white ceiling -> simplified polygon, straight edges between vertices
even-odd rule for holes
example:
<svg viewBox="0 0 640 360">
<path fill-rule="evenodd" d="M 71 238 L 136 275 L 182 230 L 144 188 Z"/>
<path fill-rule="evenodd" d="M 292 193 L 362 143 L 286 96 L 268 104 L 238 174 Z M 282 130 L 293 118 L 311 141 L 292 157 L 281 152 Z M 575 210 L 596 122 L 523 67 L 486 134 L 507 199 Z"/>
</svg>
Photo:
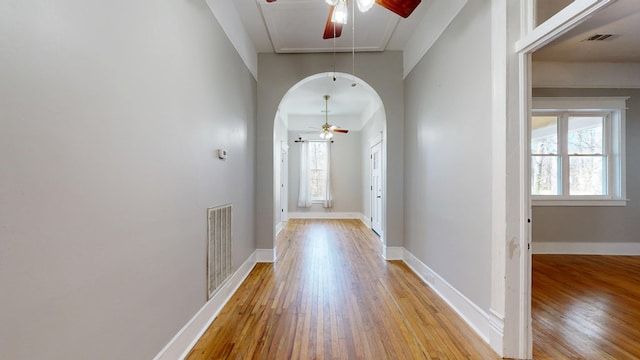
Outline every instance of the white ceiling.
<svg viewBox="0 0 640 360">
<path fill-rule="evenodd" d="M 617 0 L 591 18 L 577 26 L 556 40 L 534 53 L 533 58 L 536 61 L 576 62 L 640 62 L 640 0 Z M 585 41 L 585 39 L 596 34 L 614 34 L 609 39 L 601 41 Z"/>
<path fill-rule="evenodd" d="M 364 84 L 356 82 L 356 86 L 351 86 L 354 82 L 352 77 L 347 74 L 338 73 L 335 81 L 330 73 L 302 83 L 296 88 L 291 90 L 283 99 L 279 109 L 281 114 L 286 114 L 289 129 L 299 131 L 307 130 L 311 127 L 318 128 L 325 122 L 325 104 L 324 95 L 331 95 L 328 104 L 328 123 L 354 131 L 360 131 L 367 121 L 367 117 L 380 107 L 378 97 L 370 88 Z"/>
</svg>

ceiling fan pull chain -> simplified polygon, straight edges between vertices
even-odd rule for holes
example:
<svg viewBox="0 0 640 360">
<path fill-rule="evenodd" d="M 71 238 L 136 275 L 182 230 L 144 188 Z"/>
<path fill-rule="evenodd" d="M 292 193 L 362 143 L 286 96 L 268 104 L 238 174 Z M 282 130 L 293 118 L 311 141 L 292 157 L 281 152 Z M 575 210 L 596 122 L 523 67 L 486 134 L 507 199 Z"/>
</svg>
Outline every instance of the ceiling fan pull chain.
<svg viewBox="0 0 640 360">
<path fill-rule="evenodd" d="M 333 81 L 335 82 L 337 78 L 336 73 L 336 28 L 334 23 L 333 30 L 334 34 L 333 39 Z"/>
<path fill-rule="evenodd" d="M 352 77 L 353 77 L 351 86 L 354 87 L 356 86 L 355 75 L 355 1 L 352 1 Z"/>
</svg>

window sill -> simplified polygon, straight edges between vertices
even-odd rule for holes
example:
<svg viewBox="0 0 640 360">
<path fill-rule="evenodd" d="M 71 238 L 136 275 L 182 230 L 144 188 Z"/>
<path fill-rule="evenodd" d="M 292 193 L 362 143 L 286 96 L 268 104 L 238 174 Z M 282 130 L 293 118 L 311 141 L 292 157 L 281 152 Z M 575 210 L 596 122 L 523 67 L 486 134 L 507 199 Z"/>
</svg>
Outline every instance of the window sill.
<svg viewBox="0 0 640 360">
<path fill-rule="evenodd" d="M 532 206 L 599 206 L 614 207 L 621 206 L 627 206 L 628 199 L 532 199 Z"/>
</svg>

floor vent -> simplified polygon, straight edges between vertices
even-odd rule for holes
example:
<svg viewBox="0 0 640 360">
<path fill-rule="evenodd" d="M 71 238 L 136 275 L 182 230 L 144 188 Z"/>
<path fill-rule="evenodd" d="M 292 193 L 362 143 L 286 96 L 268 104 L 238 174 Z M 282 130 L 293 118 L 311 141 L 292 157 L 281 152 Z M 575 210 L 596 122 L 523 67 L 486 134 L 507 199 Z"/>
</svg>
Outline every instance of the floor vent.
<svg viewBox="0 0 640 360">
<path fill-rule="evenodd" d="M 225 205 L 208 209 L 208 245 L 207 268 L 208 290 L 208 299 L 210 299 L 216 292 L 228 279 L 231 275 L 232 271 L 231 257 L 232 217 L 232 204 Z"/>
</svg>

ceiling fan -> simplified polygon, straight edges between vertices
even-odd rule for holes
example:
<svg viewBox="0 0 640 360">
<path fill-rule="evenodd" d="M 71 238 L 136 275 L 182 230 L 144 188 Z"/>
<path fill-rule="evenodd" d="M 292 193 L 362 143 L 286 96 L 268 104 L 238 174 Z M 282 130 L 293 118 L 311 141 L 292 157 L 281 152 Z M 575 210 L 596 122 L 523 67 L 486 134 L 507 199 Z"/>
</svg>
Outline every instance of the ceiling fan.
<svg viewBox="0 0 640 360">
<path fill-rule="evenodd" d="M 325 0 L 325 2 L 331 6 L 325 27 L 323 39 L 327 39 L 340 37 L 342 30 L 342 25 L 347 24 L 348 12 L 348 8 L 347 4 L 348 0 Z M 416 7 L 420 4 L 421 0 L 351 0 L 356 2 L 360 11 L 365 12 L 369 10 L 375 3 L 391 11 L 404 18 L 409 17 Z M 272 2 L 276 0 L 266 0 Z"/>
<path fill-rule="evenodd" d="M 348 0 L 325 0 L 326 3 L 330 5 L 329 13 L 323 35 L 323 39 L 337 38 L 341 36 L 343 25 L 347 23 L 348 13 L 348 8 L 347 4 Z M 356 2 L 360 11 L 365 12 L 369 10 L 375 3 L 391 11 L 404 18 L 409 17 L 414 10 L 421 2 L 421 0 L 351 0 Z M 267 3 L 275 2 L 277 0 L 266 0 Z"/>
<path fill-rule="evenodd" d="M 320 137 L 327 140 L 332 138 L 334 133 L 345 133 L 345 134 L 349 132 L 349 130 L 340 128 L 334 125 L 328 124 L 328 100 L 330 99 L 330 95 L 324 95 L 325 103 L 325 123 L 322 125 L 321 130 Z"/>
</svg>

